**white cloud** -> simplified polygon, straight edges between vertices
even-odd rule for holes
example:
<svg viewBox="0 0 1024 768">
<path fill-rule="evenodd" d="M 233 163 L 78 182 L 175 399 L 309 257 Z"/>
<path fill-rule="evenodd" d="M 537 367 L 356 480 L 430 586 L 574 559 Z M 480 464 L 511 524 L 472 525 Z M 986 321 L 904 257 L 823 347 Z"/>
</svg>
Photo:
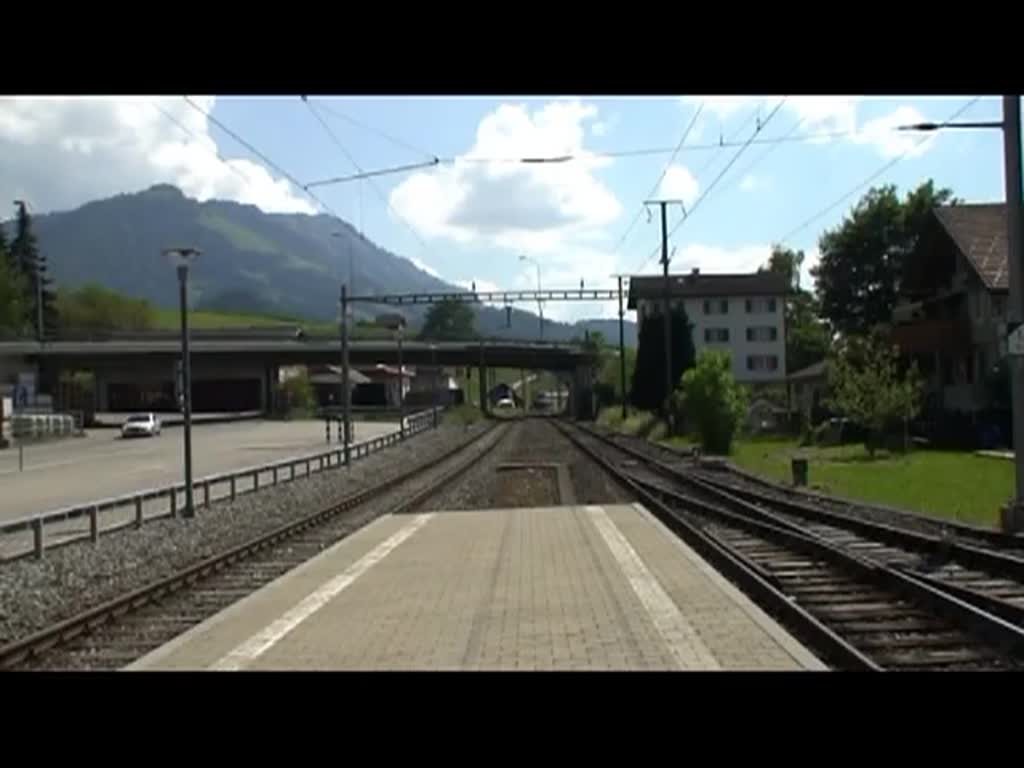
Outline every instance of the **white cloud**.
<svg viewBox="0 0 1024 768">
<path fill-rule="evenodd" d="M 589 155 L 583 146 L 584 122 L 597 116 L 597 108 L 574 101 L 556 101 L 531 114 L 523 106 L 504 104 L 481 121 L 473 147 L 452 166 L 413 175 L 394 188 L 390 203 L 423 234 L 463 242 L 482 242 L 512 249 L 551 249 L 576 233 L 610 223 L 622 212 L 616 196 L 592 173 L 611 161 Z M 553 157 L 572 154 L 576 159 L 570 162 L 541 164 L 477 161 L 473 158 Z"/>
<path fill-rule="evenodd" d="M 857 111 L 864 98 L 857 96 L 789 96 L 772 122 L 773 129 L 786 129 L 792 125 L 792 118 L 799 120 L 799 133 L 847 133 L 851 135 L 837 138 L 822 137 L 811 140 L 810 144 L 823 144 L 838 140 L 862 146 L 872 147 L 884 158 L 894 157 L 907 150 L 910 157 L 920 156 L 929 150 L 937 137 L 933 136 L 917 145 L 922 137 L 893 130 L 897 125 L 925 120 L 919 111 L 907 105 L 897 106 L 889 113 L 859 125 Z M 721 121 L 732 119 L 740 123 L 754 108 L 759 108 L 759 115 L 763 121 L 780 100 L 782 96 L 755 96 L 696 97 L 688 96 L 681 99 L 688 108 L 704 101 L 704 112 L 712 114 Z M 788 124 L 779 119 L 785 112 L 791 120 Z M 744 131 L 743 136 L 750 136 L 755 124 L 751 122 L 749 131 Z M 874 99 L 894 104 L 894 98 Z"/>
<path fill-rule="evenodd" d="M 415 257 L 407 257 L 410 262 L 419 269 L 436 278 L 443 279 L 440 273 L 421 260 Z"/>
<path fill-rule="evenodd" d="M 314 206 L 285 180 L 273 177 L 262 165 L 242 157 L 219 161 L 206 118 L 179 98 L 107 97 L 0 98 L 0 153 L 5 167 L 0 175 L 0 197 L 7 200 L 23 198 L 37 211 L 66 210 L 98 198 L 142 189 L 157 183 L 172 183 L 189 196 L 202 200 L 215 197 L 255 205 L 268 212 L 315 212 Z M 214 105 L 213 97 L 197 97 L 192 99 L 208 113 Z M 155 103 L 198 138 L 193 138 L 154 107 Z"/>
<path fill-rule="evenodd" d="M 730 248 L 701 244 L 692 244 L 681 247 L 673 258 L 670 267 L 671 272 L 687 272 L 694 268 L 699 268 L 702 273 L 737 273 L 752 272 L 768 263 L 771 252 L 771 245 L 759 244 Z"/>
<path fill-rule="evenodd" d="M 759 184 L 758 180 L 753 174 L 746 174 L 739 183 L 739 188 L 744 191 L 753 191 Z"/>
<path fill-rule="evenodd" d="M 607 119 L 594 122 L 590 129 L 593 136 L 600 137 L 606 137 L 618 125 L 619 119 L 619 114 L 614 114 Z"/>
<path fill-rule="evenodd" d="M 894 130 L 897 126 L 925 121 L 925 117 L 917 110 L 908 106 L 900 106 L 892 112 L 867 122 L 861 127 L 854 139 L 855 143 L 875 145 L 884 157 L 895 157 L 904 153 L 911 157 L 919 156 L 930 150 L 938 134 L 921 134 Z"/>
<path fill-rule="evenodd" d="M 477 278 L 473 278 L 466 280 L 461 280 L 455 281 L 455 284 L 469 291 L 474 291 L 480 293 L 496 292 L 503 289 L 495 283 L 487 280 Z M 500 307 L 505 305 L 502 301 L 494 302 L 495 301 L 482 302 L 487 305 Z"/>
<path fill-rule="evenodd" d="M 681 199 L 688 209 L 697 198 L 699 191 L 699 185 L 697 180 L 689 170 L 684 166 L 673 164 L 666 171 L 659 190 L 659 195 L 666 198 Z"/>
</svg>

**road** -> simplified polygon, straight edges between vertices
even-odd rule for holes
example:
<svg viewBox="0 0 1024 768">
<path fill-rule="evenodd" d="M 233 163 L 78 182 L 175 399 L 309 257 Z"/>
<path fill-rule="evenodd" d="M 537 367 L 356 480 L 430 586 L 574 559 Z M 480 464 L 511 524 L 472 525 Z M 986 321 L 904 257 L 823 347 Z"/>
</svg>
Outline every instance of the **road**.
<svg viewBox="0 0 1024 768">
<path fill-rule="evenodd" d="M 0 521 L 179 482 L 183 479 L 183 430 L 171 427 L 158 437 L 123 440 L 115 430 L 93 430 L 86 437 L 65 439 L 59 442 L 26 446 L 24 450 L 24 470 L 19 472 L 18 449 L 0 449 Z M 192 429 L 193 473 L 195 478 L 311 453 L 327 448 L 323 422 L 310 420 L 286 422 L 251 421 L 206 425 Z M 397 422 L 355 422 L 354 439 L 361 441 L 397 430 Z M 331 448 L 337 447 L 337 430 L 331 429 Z"/>
</svg>

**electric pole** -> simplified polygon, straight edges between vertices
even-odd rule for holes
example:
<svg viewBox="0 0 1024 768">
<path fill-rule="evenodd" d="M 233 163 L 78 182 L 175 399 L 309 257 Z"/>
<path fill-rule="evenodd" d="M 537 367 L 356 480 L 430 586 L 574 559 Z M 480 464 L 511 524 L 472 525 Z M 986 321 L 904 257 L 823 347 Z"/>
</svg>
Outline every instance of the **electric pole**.
<svg viewBox="0 0 1024 768">
<path fill-rule="evenodd" d="M 672 204 L 678 204 L 686 214 L 682 200 L 672 199 L 661 199 L 659 200 L 646 200 L 645 205 L 656 204 L 660 206 L 661 214 L 662 242 L 662 257 L 664 301 L 664 328 L 666 371 L 666 390 L 664 402 L 667 416 L 667 402 L 674 388 L 672 373 L 671 305 L 671 284 L 668 271 L 669 263 L 667 222 L 667 205 Z"/>
<path fill-rule="evenodd" d="M 626 365 L 624 349 L 624 321 L 623 294 L 623 279 L 624 275 L 619 274 L 615 276 L 618 282 L 618 306 L 619 328 L 619 346 L 620 378 L 622 402 L 621 407 L 623 421 L 628 417 L 626 373 Z"/>
<path fill-rule="evenodd" d="M 1006 197 L 1008 224 L 1008 257 L 1010 277 L 1010 291 L 1009 326 L 1012 330 L 1024 322 L 1024 255 L 1022 251 L 1022 182 L 1021 155 L 1021 101 L 1019 96 L 1003 96 L 1003 124 Z M 1016 492 L 1011 515 L 1012 525 L 1019 527 L 1024 517 L 1024 438 L 1024 358 L 1011 355 L 1009 359 L 1011 379 L 1013 437 L 1016 471 Z"/>
</svg>

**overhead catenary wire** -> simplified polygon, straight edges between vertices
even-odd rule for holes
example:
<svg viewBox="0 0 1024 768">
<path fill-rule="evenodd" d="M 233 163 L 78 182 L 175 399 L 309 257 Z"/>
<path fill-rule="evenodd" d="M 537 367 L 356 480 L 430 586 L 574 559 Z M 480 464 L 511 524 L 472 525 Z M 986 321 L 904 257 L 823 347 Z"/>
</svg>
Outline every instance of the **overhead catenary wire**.
<svg viewBox="0 0 1024 768">
<path fill-rule="evenodd" d="M 564 155 L 557 158 L 544 158 L 549 162 L 556 160 L 560 162 L 568 162 L 585 159 L 604 158 L 617 158 L 672 154 L 677 150 L 671 146 L 602 151 L 589 149 L 585 156 Z M 753 146 L 821 141 L 830 139 L 848 137 L 857 133 L 852 130 L 825 131 L 802 134 L 760 138 L 749 143 Z M 439 158 L 440 164 L 449 165 L 461 163 L 508 163 L 515 164 L 524 162 L 524 158 L 508 156 L 503 157 L 491 156 L 443 156 Z M 681 150 L 683 154 L 701 151 L 714 151 L 745 146 L 747 141 L 734 140 L 729 140 L 703 144 L 689 144 Z"/>
<path fill-rule="evenodd" d="M 831 203 L 792 229 L 776 242 L 784 245 L 794 236 L 828 213 L 851 196 L 884 174 L 907 156 L 915 149 L 934 137 L 926 135 L 875 171 Z M 956 111 L 938 127 L 941 127 L 955 120 L 981 99 L 981 97 L 974 97 Z"/>
<path fill-rule="evenodd" d="M 181 97 L 195 110 L 206 117 L 209 121 L 218 127 L 280 174 L 299 190 L 308 196 L 319 205 L 322 210 L 341 220 L 341 216 L 315 194 L 307 189 L 292 175 L 248 142 L 218 119 L 213 116 L 194 102 L 187 96 Z"/>
<path fill-rule="evenodd" d="M 396 145 L 418 154 L 421 154 L 434 161 L 441 162 L 436 154 L 415 146 L 401 139 L 397 138 L 382 130 L 375 128 L 339 111 L 323 101 L 317 103 L 327 113 L 348 122 L 372 133 L 375 133 Z"/>
<path fill-rule="evenodd" d="M 301 99 L 314 117 L 320 124 L 333 142 L 360 174 L 366 174 L 363 169 L 333 131 L 329 125 L 317 111 L 313 104 L 303 95 Z M 394 209 L 372 177 L 367 177 L 366 179 L 389 211 L 405 226 L 425 251 L 429 251 L 429 247 L 412 225 L 411 225 Z M 359 182 L 360 191 L 362 186 L 362 181 Z"/>
<path fill-rule="evenodd" d="M 210 149 L 200 136 L 193 131 L 175 117 L 169 112 L 155 102 L 150 102 L 150 105 L 160 112 L 163 116 L 173 123 L 183 132 L 193 138 L 198 145 L 205 149 L 223 163 L 228 169 L 234 173 L 247 184 L 251 183 L 250 179 L 228 160 L 222 156 L 216 148 Z"/>
<path fill-rule="evenodd" d="M 704 103 L 702 101 L 689 123 L 669 160 L 666 164 L 651 190 L 645 197 L 645 200 L 654 196 L 679 152 L 682 148 L 691 132 L 704 107 Z M 635 226 L 644 210 L 644 206 L 640 206 L 636 214 L 624 233 L 619 239 L 612 251 L 615 252 L 622 246 L 629 234 Z"/>
<path fill-rule="evenodd" d="M 685 221 L 689 219 L 733 165 L 752 144 L 758 133 L 765 128 L 785 103 L 787 97 L 783 97 L 764 120 L 759 122 L 751 136 L 739 149 L 706 189 L 701 194 L 682 219 L 677 222 L 668 233 L 667 237 L 671 237 Z M 660 245 L 646 258 L 640 268 L 634 271 L 640 272 L 660 250 Z"/>
</svg>

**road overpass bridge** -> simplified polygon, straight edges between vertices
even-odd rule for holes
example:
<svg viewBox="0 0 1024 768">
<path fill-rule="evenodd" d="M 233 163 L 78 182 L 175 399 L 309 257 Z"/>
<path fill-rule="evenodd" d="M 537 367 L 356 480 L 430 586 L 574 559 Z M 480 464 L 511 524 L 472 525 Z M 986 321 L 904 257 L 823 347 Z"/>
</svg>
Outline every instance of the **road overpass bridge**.
<svg viewBox="0 0 1024 768">
<path fill-rule="evenodd" d="M 40 341 L 25 339 L 0 341 L 0 382 L 12 381 L 12 370 L 36 370 L 39 391 L 56 395 L 61 372 L 90 371 L 95 376 L 98 411 L 119 410 L 116 406 L 123 393 L 144 384 L 150 392 L 173 393 L 175 372 L 181 353 L 180 335 L 173 332 L 114 334 Z M 298 331 L 191 331 L 190 336 L 194 400 L 208 410 L 268 410 L 280 369 L 289 365 L 337 365 L 341 359 L 340 339 L 302 334 Z M 592 417 L 592 368 L 596 361 L 593 355 L 576 344 L 525 342 L 495 339 L 469 342 L 429 342 L 414 340 L 402 341 L 402 360 L 406 365 L 423 366 L 432 364 L 479 369 L 478 382 L 489 367 L 551 370 L 565 375 L 571 382 L 573 413 L 582 418 Z M 378 340 L 349 340 L 349 355 L 352 366 L 398 363 L 398 341 Z"/>
</svg>

